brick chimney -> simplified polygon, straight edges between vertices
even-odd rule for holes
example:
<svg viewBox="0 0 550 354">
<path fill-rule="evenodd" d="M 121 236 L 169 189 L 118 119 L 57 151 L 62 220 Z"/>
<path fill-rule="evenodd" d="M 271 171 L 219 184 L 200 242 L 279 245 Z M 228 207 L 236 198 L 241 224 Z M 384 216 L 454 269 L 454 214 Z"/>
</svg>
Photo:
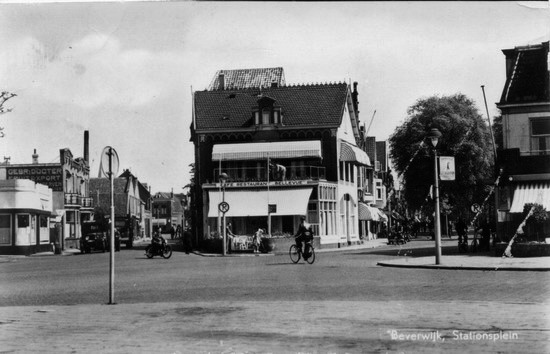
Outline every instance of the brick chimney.
<svg viewBox="0 0 550 354">
<path fill-rule="evenodd" d="M 39 155 L 37 153 L 35 148 L 34 151 L 34 152 L 32 156 L 32 163 L 34 164 L 38 164 L 38 159 Z"/>
<path fill-rule="evenodd" d="M 224 90 L 225 88 L 225 86 L 224 73 L 220 73 L 219 76 L 219 87 L 218 85 L 219 90 Z"/>
<path fill-rule="evenodd" d="M 84 132 L 84 159 L 87 165 L 89 166 L 89 132 L 90 131 L 86 130 Z"/>
</svg>

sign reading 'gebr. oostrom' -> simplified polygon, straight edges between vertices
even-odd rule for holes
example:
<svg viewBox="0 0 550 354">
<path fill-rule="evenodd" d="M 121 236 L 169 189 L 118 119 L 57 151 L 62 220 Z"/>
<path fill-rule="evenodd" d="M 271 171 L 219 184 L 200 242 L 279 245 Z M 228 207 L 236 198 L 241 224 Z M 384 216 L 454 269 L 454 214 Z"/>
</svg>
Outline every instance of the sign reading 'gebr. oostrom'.
<svg viewBox="0 0 550 354">
<path fill-rule="evenodd" d="M 19 167 L 13 166 L 15 167 L 6 167 L 7 179 L 27 179 L 47 186 L 54 191 L 63 191 L 63 179 L 62 168 L 59 166 L 37 166 Z"/>
</svg>

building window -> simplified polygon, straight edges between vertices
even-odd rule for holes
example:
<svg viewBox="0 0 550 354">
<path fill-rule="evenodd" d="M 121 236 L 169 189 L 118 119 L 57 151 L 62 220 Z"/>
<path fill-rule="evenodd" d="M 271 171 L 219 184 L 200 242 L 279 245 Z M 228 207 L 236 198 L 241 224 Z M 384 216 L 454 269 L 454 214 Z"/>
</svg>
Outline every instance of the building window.
<svg viewBox="0 0 550 354">
<path fill-rule="evenodd" d="M 17 227 L 20 228 L 25 228 L 30 226 L 30 215 L 26 214 L 21 214 L 17 215 Z"/>
<path fill-rule="evenodd" d="M 382 200 L 382 182 L 380 181 L 376 181 L 376 199 L 378 200 Z"/>
<path fill-rule="evenodd" d="M 541 117 L 539 118 L 531 118 L 531 150 L 534 152 L 547 153 L 550 149 L 550 117 Z"/>
<path fill-rule="evenodd" d="M 280 112 L 276 110 L 274 110 L 273 115 L 273 123 L 275 124 L 279 124 L 279 118 Z"/>
<path fill-rule="evenodd" d="M 270 122 L 270 112 L 271 111 L 263 109 L 265 110 L 262 110 L 262 124 L 264 125 L 268 125 Z"/>
<path fill-rule="evenodd" d="M 11 244 L 11 236 L 12 232 L 11 227 L 11 215 L 7 214 L 3 214 L 1 215 L 0 216 L 0 244 L 4 245 L 8 245 Z"/>
</svg>

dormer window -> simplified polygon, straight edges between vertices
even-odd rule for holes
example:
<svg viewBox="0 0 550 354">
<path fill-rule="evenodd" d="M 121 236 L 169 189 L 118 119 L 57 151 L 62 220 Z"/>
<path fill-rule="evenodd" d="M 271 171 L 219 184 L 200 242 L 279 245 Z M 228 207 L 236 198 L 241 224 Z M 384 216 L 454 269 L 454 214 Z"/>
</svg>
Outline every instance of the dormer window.
<svg viewBox="0 0 550 354">
<path fill-rule="evenodd" d="M 258 106 L 252 108 L 254 117 L 254 124 L 257 126 L 264 126 L 277 125 L 282 123 L 281 107 L 275 105 L 275 101 L 273 98 L 266 96 L 262 96 L 258 101 Z"/>
</svg>

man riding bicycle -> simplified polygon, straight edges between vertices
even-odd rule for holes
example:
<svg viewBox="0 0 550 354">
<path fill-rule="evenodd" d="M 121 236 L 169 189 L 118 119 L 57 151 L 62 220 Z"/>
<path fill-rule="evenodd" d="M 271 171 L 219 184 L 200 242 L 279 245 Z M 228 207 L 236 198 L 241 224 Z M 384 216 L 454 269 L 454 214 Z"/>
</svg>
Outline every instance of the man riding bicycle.
<svg viewBox="0 0 550 354">
<path fill-rule="evenodd" d="M 307 243 L 313 241 L 313 233 L 311 224 L 307 223 L 305 216 L 301 216 L 301 222 L 298 228 L 298 230 L 295 236 L 296 240 L 296 245 L 300 253 L 302 252 L 302 241 L 307 245 Z M 307 246 L 304 253 L 303 254 L 305 260 L 309 257 L 309 248 Z"/>
</svg>

